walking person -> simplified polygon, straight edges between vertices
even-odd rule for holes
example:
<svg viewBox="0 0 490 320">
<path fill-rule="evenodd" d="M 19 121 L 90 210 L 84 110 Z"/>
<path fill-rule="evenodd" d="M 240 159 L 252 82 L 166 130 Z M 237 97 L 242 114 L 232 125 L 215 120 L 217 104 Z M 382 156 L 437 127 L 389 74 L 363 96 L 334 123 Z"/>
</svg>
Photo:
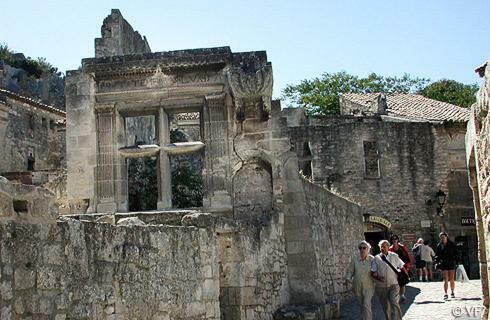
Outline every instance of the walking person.
<svg viewBox="0 0 490 320">
<path fill-rule="evenodd" d="M 390 240 L 392 244 L 389 248 L 389 251 L 392 252 L 396 253 L 399 257 L 404 263 L 404 267 L 407 271 L 408 272 L 413 262 L 413 260 L 407 249 L 404 245 L 399 242 L 399 238 L 397 234 L 390 236 Z M 405 293 L 405 286 L 401 287 L 400 288 L 400 296 L 401 302 L 405 301 L 406 300 Z"/>
<path fill-rule="evenodd" d="M 412 248 L 412 252 L 414 257 L 416 269 L 419 277 L 419 281 L 422 282 L 423 280 L 423 276 L 425 276 L 426 281 L 427 279 L 427 272 L 425 259 L 424 261 L 421 256 L 423 248 L 423 239 L 419 238 Z"/>
<path fill-rule="evenodd" d="M 425 239 L 423 246 L 420 248 L 421 258 L 424 262 L 425 261 L 426 266 L 425 269 L 425 281 L 432 281 L 432 277 L 433 259 L 435 257 L 435 253 L 433 249 L 429 246 L 429 241 Z"/>
<path fill-rule="evenodd" d="M 397 254 L 389 251 L 389 243 L 386 239 L 379 242 L 381 253 L 375 256 L 371 264 L 371 275 L 375 280 L 375 291 L 383 308 L 386 320 L 401 320 L 402 318 L 399 302 L 399 287 L 396 273 L 390 266 L 388 262 L 395 268 L 403 270 L 404 273 L 404 263 Z"/>
<path fill-rule="evenodd" d="M 448 282 L 450 283 L 451 293 L 451 298 L 455 297 L 454 293 L 455 287 L 454 277 L 455 273 L 457 254 L 456 246 L 449 238 L 446 232 L 441 232 L 439 236 L 440 238 L 440 242 L 436 249 L 436 259 L 437 267 L 442 271 L 444 283 L 444 299 L 447 300 L 448 298 L 447 289 L 448 291 Z"/>
<path fill-rule="evenodd" d="M 364 320 L 372 320 L 372 298 L 374 294 L 374 282 L 370 272 L 371 270 L 371 263 L 374 257 L 368 253 L 371 248 L 370 244 L 366 241 L 361 241 L 358 246 L 359 251 L 359 255 L 353 256 L 348 268 L 346 277 L 348 281 L 352 282 L 353 291 L 360 305 L 362 318 Z"/>
</svg>

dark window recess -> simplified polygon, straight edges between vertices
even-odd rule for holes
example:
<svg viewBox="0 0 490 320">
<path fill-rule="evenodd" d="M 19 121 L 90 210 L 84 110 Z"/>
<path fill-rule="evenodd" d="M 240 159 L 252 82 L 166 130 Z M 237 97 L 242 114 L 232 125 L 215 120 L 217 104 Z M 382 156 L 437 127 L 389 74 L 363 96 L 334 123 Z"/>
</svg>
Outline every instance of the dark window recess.
<svg viewBox="0 0 490 320">
<path fill-rule="evenodd" d="M 28 119 L 29 128 L 32 130 L 34 130 L 35 125 L 34 116 L 31 114 L 29 114 Z"/>
<path fill-rule="evenodd" d="M 27 213 L 28 211 L 28 202 L 25 200 L 14 200 L 13 203 L 13 207 L 15 212 L 20 213 Z"/>
<path fill-rule="evenodd" d="M 364 163 L 365 178 L 380 178 L 379 165 L 379 157 L 378 146 L 376 141 L 363 141 Z"/>
<path fill-rule="evenodd" d="M 34 171 L 35 161 L 35 159 L 31 152 L 27 159 L 28 164 L 27 166 L 27 170 L 30 171 Z"/>
<path fill-rule="evenodd" d="M 43 128 L 47 128 L 47 119 L 46 118 L 42 118 L 42 126 Z"/>
<path fill-rule="evenodd" d="M 54 120 L 50 120 L 49 125 L 51 130 L 54 130 L 55 128 L 55 121 Z"/>
</svg>

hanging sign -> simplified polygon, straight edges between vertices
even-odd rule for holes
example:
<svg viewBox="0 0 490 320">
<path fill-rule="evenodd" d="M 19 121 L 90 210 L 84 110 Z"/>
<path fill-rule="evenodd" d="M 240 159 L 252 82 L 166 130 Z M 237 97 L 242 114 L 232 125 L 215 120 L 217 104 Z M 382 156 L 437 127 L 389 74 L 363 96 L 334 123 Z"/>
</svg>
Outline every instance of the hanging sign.
<svg viewBox="0 0 490 320">
<path fill-rule="evenodd" d="M 391 227 L 391 221 L 390 223 L 387 219 L 377 216 L 370 215 L 366 220 L 366 222 L 375 223 L 383 226 L 390 230 Z"/>
<path fill-rule="evenodd" d="M 461 217 L 461 226 L 475 226 L 476 224 L 475 218 L 473 217 Z"/>
</svg>

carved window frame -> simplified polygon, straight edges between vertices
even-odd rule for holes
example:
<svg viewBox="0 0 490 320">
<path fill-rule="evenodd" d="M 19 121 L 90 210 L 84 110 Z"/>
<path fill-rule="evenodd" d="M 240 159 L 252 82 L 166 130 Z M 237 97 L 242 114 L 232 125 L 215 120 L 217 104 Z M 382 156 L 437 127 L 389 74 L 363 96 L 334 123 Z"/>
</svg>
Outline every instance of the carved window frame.
<svg viewBox="0 0 490 320">
<path fill-rule="evenodd" d="M 379 154 L 379 146 L 376 140 L 363 140 L 362 143 L 363 155 L 363 159 L 364 179 L 380 179 Z"/>
</svg>

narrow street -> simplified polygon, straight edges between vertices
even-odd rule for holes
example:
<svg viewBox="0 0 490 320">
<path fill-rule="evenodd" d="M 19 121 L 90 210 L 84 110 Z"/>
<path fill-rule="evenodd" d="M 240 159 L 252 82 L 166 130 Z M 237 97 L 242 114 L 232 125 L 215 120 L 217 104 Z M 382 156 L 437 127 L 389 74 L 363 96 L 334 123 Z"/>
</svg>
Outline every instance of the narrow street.
<svg viewBox="0 0 490 320">
<path fill-rule="evenodd" d="M 407 300 L 401 304 L 403 316 L 403 320 L 430 320 L 435 319 L 440 320 L 461 319 L 459 320 L 480 319 L 483 310 L 481 284 L 480 280 L 471 280 L 466 283 L 456 283 L 455 294 L 456 298 L 445 301 L 443 298 L 443 283 L 439 281 L 437 282 L 413 282 L 408 285 L 406 294 Z M 361 319 L 358 305 L 353 298 L 341 306 L 341 319 L 357 320 Z M 376 297 L 373 300 L 373 320 L 381 320 L 385 319 L 382 309 Z"/>
</svg>

